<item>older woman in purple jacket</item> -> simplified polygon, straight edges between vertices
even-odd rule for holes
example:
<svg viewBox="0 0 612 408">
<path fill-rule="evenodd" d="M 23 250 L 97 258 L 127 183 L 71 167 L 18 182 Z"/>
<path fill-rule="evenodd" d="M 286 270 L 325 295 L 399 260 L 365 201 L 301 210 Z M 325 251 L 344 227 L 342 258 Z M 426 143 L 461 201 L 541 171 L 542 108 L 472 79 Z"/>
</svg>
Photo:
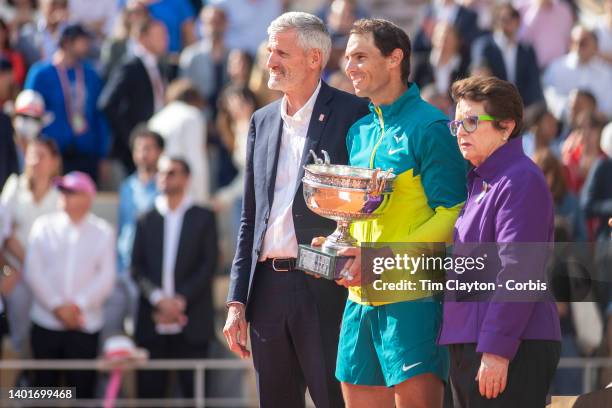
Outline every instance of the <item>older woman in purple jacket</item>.
<svg viewBox="0 0 612 408">
<path fill-rule="evenodd" d="M 462 155 L 474 166 L 468 176 L 468 198 L 455 226 L 455 246 L 477 243 L 495 243 L 506 245 L 517 243 L 545 243 L 553 241 L 553 207 L 551 195 L 541 171 L 523 152 L 519 133 L 522 126 L 523 104 L 516 88 L 508 82 L 491 77 L 473 77 L 456 82 L 452 87 L 452 96 L 457 103 L 456 120 L 450 122 L 451 133 L 456 136 Z M 557 311 L 554 303 L 549 301 L 526 301 L 518 302 L 496 301 L 445 302 L 443 322 L 439 343 L 450 345 L 451 357 L 450 377 L 455 408 L 503 407 L 542 408 L 560 356 L 560 329 Z M 503 279 L 505 269 L 510 268 L 502 254 L 496 280 Z"/>
</svg>

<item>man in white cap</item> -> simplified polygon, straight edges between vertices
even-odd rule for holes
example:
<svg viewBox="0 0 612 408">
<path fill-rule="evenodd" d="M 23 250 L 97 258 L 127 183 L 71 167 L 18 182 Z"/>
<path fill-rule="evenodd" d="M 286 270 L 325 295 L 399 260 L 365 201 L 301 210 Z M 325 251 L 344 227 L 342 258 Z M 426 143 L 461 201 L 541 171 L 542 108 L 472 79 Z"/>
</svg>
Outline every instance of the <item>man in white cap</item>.
<svg viewBox="0 0 612 408">
<path fill-rule="evenodd" d="M 35 296 L 31 314 L 33 324 L 31 338 L 34 359 L 92 359 L 96 357 L 98 348 L 98 336 L 103 324 L 103 305 L 112 291 L 115 275 L 114 232 L 107 222 L 89 213 L 96 193 L 95 185 L 89 176 L 81 172 L 70 172 L 56 183 L 62 194 L 60 202 L 61 211 L 42 216 L 36 221 L 31 230 L 25 264 L 25 278 Z M 96 372 L 90 371 L 67 371 L 65 375 L 67 386 L 76 387 L 77 398 L 93 398 Z M 59 386 L 61 373 L 56 371 L 36 371 L 34 386 Z"/>
</svg>

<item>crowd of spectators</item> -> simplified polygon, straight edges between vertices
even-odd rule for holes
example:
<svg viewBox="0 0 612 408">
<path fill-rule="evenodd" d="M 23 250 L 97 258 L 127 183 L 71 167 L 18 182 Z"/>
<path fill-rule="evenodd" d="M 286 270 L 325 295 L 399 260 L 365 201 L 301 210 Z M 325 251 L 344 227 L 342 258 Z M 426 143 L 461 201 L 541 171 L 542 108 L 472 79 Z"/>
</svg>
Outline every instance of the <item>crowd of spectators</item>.
<svg viewBox="0 0 612 408">
<path fill-rule="evenodd" d="M 332 36 L 332 53 L 323 78 L 334 86 L 352 93 L 352 85 L 343 72 L 344 50 L 353 21 L 363 16 L 395 18 L 374 0 L 321 0 L 316 4 L 287 0 L 1 0 L 0 5 L 0 259 L 4 266 L 0 280 L 0 333 L 6 333 L 18 358 L 95 358 L 107 337 L 126 332 L 126 320 L 136 326 L 127 332 L 155 358 L 205 358 L 213 336 L 212 276 L 225 272 L 239 224 L 246 139 L 251 113 L 280 96 L 267 88 L 267 24 L 287 9 L 311 10 L 326 22 Z M 493 75 L 516 84 L 525 105 L 524 149 L 544 171 L 555 201 L 559 241 L 592 243 L 599 286 L 588 310 L 570 303 L 559 303 L 564 335 L 563 356 L 611 355 L 612 345 L 612 266 L 611 228 L 608 223 L 612 210 L 612 0 L 592 1 L 588 7 L 570 0 L 468 0 L 396 1 L 396 8 L 411 7 L 415 10 L 409 28 L 413 50 L 411 77 L 426 99 L 452 118 L 455 111 L 448 92 L 453 81 L 473 75 Z M 118 196 L 118 223 L 114 226 L 90 212 L 99 190 Z M 555 393 L 580 394 L 580 370 L 559 370 Z M 586 346 L 576 317 L 588 315 L 601 323 L 598 344 Z M 79 396 L 93 396 L 95 379 L 92 373 L 66 373 L 66 381 L 79 385 Z M 35 385 L 59 385 L 57 373 L 41 372 L 35 376 L 23 374 L 19 381 Z M 164 377 L 146 377 L 149 387 L 140 387 L 141 395 L 159 396 L 166 382 Z M 193 379 L 180 377 L 183 395 L 189 396 Z M 610 382 L 611 374 L 601 371 L 601 381 Z M 229 227 L 216 229 L 215 218 Z"/>
</svg>

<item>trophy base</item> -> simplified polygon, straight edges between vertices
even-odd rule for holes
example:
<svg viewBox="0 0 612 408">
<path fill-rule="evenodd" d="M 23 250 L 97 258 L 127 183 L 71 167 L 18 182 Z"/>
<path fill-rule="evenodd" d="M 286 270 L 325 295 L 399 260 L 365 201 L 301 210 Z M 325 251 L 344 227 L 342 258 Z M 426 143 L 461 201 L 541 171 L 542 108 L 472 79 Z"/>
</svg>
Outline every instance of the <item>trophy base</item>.
<svg viewBox="0 0 612 408">
<path fill-rule="evenodd" d="M 323 249 L 320 247 L 313 247 L 309 245 L 299 245 L 297 257 L 296 268 L 312 274 L 318 275 L 329 280 L 336 280 L 342 278 L 341 273 L 346 263 L 351 257 L 347 256 L 336 256 L 337 250 L 333 249 Z"/>
</svg>

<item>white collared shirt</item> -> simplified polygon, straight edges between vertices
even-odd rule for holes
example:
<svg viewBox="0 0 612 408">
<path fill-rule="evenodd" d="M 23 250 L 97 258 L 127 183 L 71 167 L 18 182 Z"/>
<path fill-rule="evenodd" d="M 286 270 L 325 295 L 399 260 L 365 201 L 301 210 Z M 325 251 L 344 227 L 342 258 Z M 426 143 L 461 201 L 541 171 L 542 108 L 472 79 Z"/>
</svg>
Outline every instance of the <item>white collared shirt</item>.
<svg viewBox="0 0 612 408">
<path fill-rule="evenodd" d="M 590 91 L 596 97 L 598 110 L 604 113 L 608 116 L 612 116 L 612 95 L 610 91 L 612 87 L 612 65 L 598 57 L 594 57 L 586 63 L 580 63 L 577 52 L 572 52 L 554 61 L 544 73 L 542 80 L 547 104 L 549 108 L 557 118 L 561 117 L 567 108 L 568 98 L 573 89 L 582 89 Z"/>
<path fill-rule="evenodd" d="M 455 55 L 444 64 L 439 64 L 440 54 L 437 50 L 432 50 L 430 57 L 430 64 L 431 64 L 437 91 L 442 94 L 448 94 L 452 81 L 453 83 L 452 73 L 460 67 L 461 59 L 459 55 Z"/>
<path fill-rule="evenodd" d="M 175 210 L 168 208 L 167 196 L 158 196 L 155 201 L 156 210 L 164 217 L 163 247 L 162 268 L 162 287 L 151 294 L 150 300 L 153 305 L 157 304 L 162 298 L 170 298 L 175 296 L 175 273 L 176 261 L 183 223 L 183 219 L 186 211 L 193 206 L 193 201 L 189 196 L 185 196 L 183 200 Z M 179 333 L 182 329 L 179 324 L 157 324 L 156 329 L 159 334 L 174 334 Z"/>
<path fill-rule="evenodd" d="M 81 330 L 88 333 L 94 333 L 100 330 L 103 324 L 103 305 L 113 289 L 116 268 L 115 255 L 115 235 L 110 225 L 105 221 L 92 214 L 88 214 L 79 224 L 74 224 L 65 212 L 56 212 L 39 217 L 33 225 L 29 240 L 25 263 L 25 279 L 34 295 L 31 317 L 33 322 L 46 329 L 61 331 L 66 329 L 55 316 L 52 310 L 66 303 L 73 303 L 79 306 L 84 318 L 84 326 Z"/>
<path fill-rule="evenodd" d="M 135 42 L 133 51 L 135 56 L 137 56 L 142 62 L 145 67 L 149 77 L 153 91 L 154 99 L 154 110 L 156 112 L 162 109 L 164 105 L 164 86 L 163 79 L 160 72 L 157 58 L 140 44 Z"/>
<path fill-rule="evenodd" d="M 274 197 L 269 216 L 270 222 L 267 227 L 259 260 L 262 261 L 268 258 L 285 257 L 296 257 L 298 247 L 292 215 L 292 207 L 301 159 L 314 106 L 321 87 L 321 81 L 305 105 L 292 116 L 287 114 L 287 100 L 284 96 L 281 105 L 281 117 L 283 122 L 280 148 L 274 190 Z"/>
<path fill-rule="evenodd" d="M 500 50 L 502 56 L 506 71 L 507 76 L 506 80 L 515 84 L 516 80 L 516 68 L 517 54 L 518 48 L 516 42 L 510 41 L 501 31 L 496 31 L 493 35 L 493 39 L 496 44 Z"/>
</svg>

